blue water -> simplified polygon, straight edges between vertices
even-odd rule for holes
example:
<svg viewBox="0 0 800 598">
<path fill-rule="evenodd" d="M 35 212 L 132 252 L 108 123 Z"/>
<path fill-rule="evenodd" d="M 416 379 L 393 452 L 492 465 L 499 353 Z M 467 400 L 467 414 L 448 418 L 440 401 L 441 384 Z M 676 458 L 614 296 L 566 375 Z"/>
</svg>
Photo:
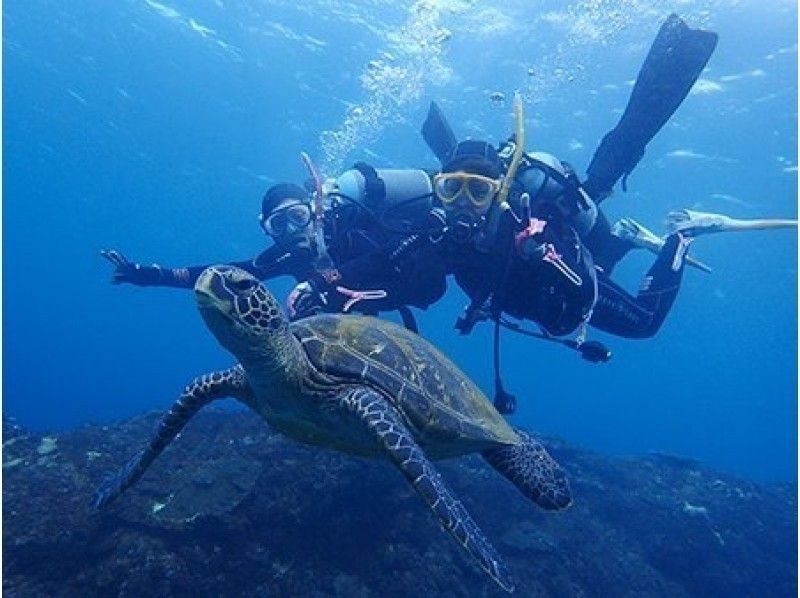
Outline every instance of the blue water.
<svg viewBox="0 0 800 598">
<path fill-rule="evenodd" d="M 797 7 L 795 1 L 502 1 L 482 2 L 189 1 L 7 0 L 3 5 L 3 410 L 31 428 L 61 429 L 89 421 L 102 422 L 168 406 L 191 376 L 231 363 L 201 323 L 189 291 L 110 286 L 110 265 L 99 256 L 100 248 L 117 248 L 136 260 L 175 266 L 243 259 L 255 255 L 267 244 L 256 220 L 261 194 L 272 182 L 305 178 L 298 152 L 306 149 L 331 174 L 362 158 L 379 167 L 435 166 L 418 132 L 430 99 L 442 103 L 460 137 L 505 138 L 512 126 L 510 102 L 493 103 L 490 93 L 521 91 L 526 99 L 529 148 L 554 152 L 583 172 L 601 136 L 615 124 L 636 74 L 661 21 L 674 9 L 693 25 L 717 30 L 721 40 L 697 88 L 648 148 L 628 187 L 605 204 L 611 219 L 631 215 L 660 232 L 667 211 L 687 206 L 742 218 L 797 217 Z M 697 240 L 692 252 L 714 267 L 711 275 L 689 269 L 672 313 L 655 339 L 627 340 L 591 333 L 611 346 L 615 356 L 607 365 L 593 366 L 559 347 L 507 334 L 503 346 L 506 385 L 521 398 L 515 422 L 606 453 L 638 454 L 653 450 L 695 457 L 715 467 L 766 480 L 797 479 L 797 244 L 794 230 L 713 236 Z M 490 392 L 489 327 L 460 338 L 451 326 L 466 301 L 454 285 L 444 300 L 420 317 L 423 331 Z M 653 257 L 637 253 L 624 261 L 617 278 L 634 290 Z M 291 281 L 277 280 L 270 287 L 283 295 Z"/>
</svg>

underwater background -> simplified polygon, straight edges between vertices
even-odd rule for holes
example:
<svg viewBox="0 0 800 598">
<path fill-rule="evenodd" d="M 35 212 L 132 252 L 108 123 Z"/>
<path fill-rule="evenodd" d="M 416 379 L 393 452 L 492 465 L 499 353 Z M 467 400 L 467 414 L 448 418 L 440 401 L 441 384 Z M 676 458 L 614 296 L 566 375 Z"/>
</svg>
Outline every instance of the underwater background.
<svg viewBox="0 0 800 598">
<path fill-rule="evenodd" d="M 231 360 L 205 329 L 188 290 L 112 286 L 101 248 L 117 248 L 132 260 L 174 267 L 246 259 L 268 244 L 256 221 L 262 193 L 274 182 L 306 179 L 299 152 L 308 151 L 329 176 L 362 159 L 378 167 L 432 167 L 437 164 L 418 132 L 431 99 L 442 105 L 458 136 L 501 140 L 511 133 L 511 96 L 518 89 L 524 97 L 529 150 L 551 151 L 583 173 L 601 137 L 615 125 L 646 53 L 662 21 L 674 10 L 691 25 L 717 31 L 720 43 L 692 93 L 650 145 L 627 186 L 604 204 L 611 220 L 630 215 L 660 233 L 668 211 L 686 207 L 744 218 L 797 218 L 797 4 L 793 1 L 457 1 L 189 1 L 7 0 L 3 3 L 3 412 L 34 430 L 64 430 L 89 421 L 106 422 L 169 406 L 187 381 L 205 371 L 228 366 Z M 797 247 L 793 230 L 708 236 L 694 242 L 692 253 L 713 267 L 712 275 L 688 268 L 673 311 L 655 339 L 629 340 L 589 332 L 613 349 L 611 362 L 593 366 L 560 347 L 505 333 L 503 340 L 504 383 L 520 400 L 513 423 L 607 454 L 641 454 L 654 451 L 696 458 L 713 467 L 761 481 L 795 481 L 797 466 Z M 451 357 L 491 394 L 490 326 L 480 325 L 466 338 L 451 327 L 467 301 L 452 282 L 446 298 L 419 316 L 422 333 Z M 623 261 L 616 278 L 635 290 L 654 257 L 638 252 Z M 292 286 L 282 278 L 269 284 L 282 297 Z"/>
</svg>

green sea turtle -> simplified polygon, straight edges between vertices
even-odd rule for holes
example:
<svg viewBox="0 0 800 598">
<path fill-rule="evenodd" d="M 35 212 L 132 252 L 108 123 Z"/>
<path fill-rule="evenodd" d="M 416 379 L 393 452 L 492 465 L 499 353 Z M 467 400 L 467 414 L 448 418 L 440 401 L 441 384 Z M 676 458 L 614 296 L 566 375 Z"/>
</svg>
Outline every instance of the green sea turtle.
<svg viewBox="0 0 800 598">
<path fill-rule="evenodd" d="M 510 592 L 514 586 L 502 561 L 469 514 L 444 483 L 431 460 L 477 452 L 539 506 L 549 510 L 564 509 L 572 502 L 566 475 L 541 445 L 523 431 L 512 429 L 472 381 L 425 339 L 392 323 L 369 317 L 324 314 L 289 323 L 272 294 L 248 273 L 230 266 L 214 266 L 204 271 L 194 287 L 203 319 L 221 344 L 240 361 L 235 367 L 196 378 L 164 417 L 150 444 L 103 484 L 94 497 L 95 507 L 105 506 L 135 482 L 157 456 L 201 407 L 221 397 L 235 397 L 262 416 L 274 429 L 295 440 L 362 456 L 387 458 L 399 469 L 443 525 L 497 583 Z"/>
</svg>

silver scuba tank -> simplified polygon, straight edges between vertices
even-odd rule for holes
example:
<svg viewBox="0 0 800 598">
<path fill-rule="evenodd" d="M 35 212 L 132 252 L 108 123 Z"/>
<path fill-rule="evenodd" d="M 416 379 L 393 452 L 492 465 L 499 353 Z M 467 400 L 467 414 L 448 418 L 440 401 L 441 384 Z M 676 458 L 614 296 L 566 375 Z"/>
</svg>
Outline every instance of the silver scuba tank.
<svg viewBox="0 0 800 598">
<path fill-rule="evenodd" d="M 567 193 L 562 182 L 544 172 L 534 164 L 539 161 L 566 179 L 567 173 L 564 167 L 556 157 L 551 154 L 543 152 L 532 152 L 527 154 L 533 161 L 533 165 L 517 175 L 517 179 L 522 185 L 532 200 L 552 201 L 574 229 L 582 237 L 589 233 L 594 226 L 597 216 L 597 206 L 588 195 L 579 190 L 582 196 L 582 201 L 576 202 L 573 193 Z"/>
<path fill-rule="evenodd" d="M 409 227 L 416 223 L 423 222 L 432 207 L 433 189 L 431 180 L 426 171 L 419 169 L 368 169 L 366 177 L 364 169 L 353 168 L 344 172 L 336 178 L 330 188 L 333 193 L 341 195 L 345 200 L 350 199 L 371 211 L 388 227 Z"/>
</svg>

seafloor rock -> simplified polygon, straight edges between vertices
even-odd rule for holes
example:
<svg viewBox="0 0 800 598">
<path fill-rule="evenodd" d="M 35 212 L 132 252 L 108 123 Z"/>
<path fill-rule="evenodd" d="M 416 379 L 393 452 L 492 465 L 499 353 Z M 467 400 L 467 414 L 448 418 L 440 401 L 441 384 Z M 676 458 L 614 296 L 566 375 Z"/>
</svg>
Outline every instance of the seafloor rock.
<svg viewBox="0 0 800 598">
<path fill-rule="evenodd" d="M 506 595 L 464 557 L 456 543 L 440 530 L 428 510 L 391 466 L 297 445 L 272 434 L 254 415 L 210 410 L 199 414 L 137 484 L 100 514 L 87 508 L 93 491 L 107 473 L 121 465 L 148 440 L 159 415 L 151 414 L 114 426 L 87 426 L 64 435 L 43 437 L 4 421 L 3 508 L 3 589 L 6 596 L 328 596 L 353 597 Z M 551 442 L 552 451 L 571 476 L 575 503 L 566 513 L 541 512 L 477 457 L 439 464 L 441 471 L 517 577 L 519 596 L 737 596 L 797 596 L 796 493 L 793 485 L 762 486 L 705 470 L 696 463 L 659 454 L 641 459 L 612 459 Z"/>
</svg>

